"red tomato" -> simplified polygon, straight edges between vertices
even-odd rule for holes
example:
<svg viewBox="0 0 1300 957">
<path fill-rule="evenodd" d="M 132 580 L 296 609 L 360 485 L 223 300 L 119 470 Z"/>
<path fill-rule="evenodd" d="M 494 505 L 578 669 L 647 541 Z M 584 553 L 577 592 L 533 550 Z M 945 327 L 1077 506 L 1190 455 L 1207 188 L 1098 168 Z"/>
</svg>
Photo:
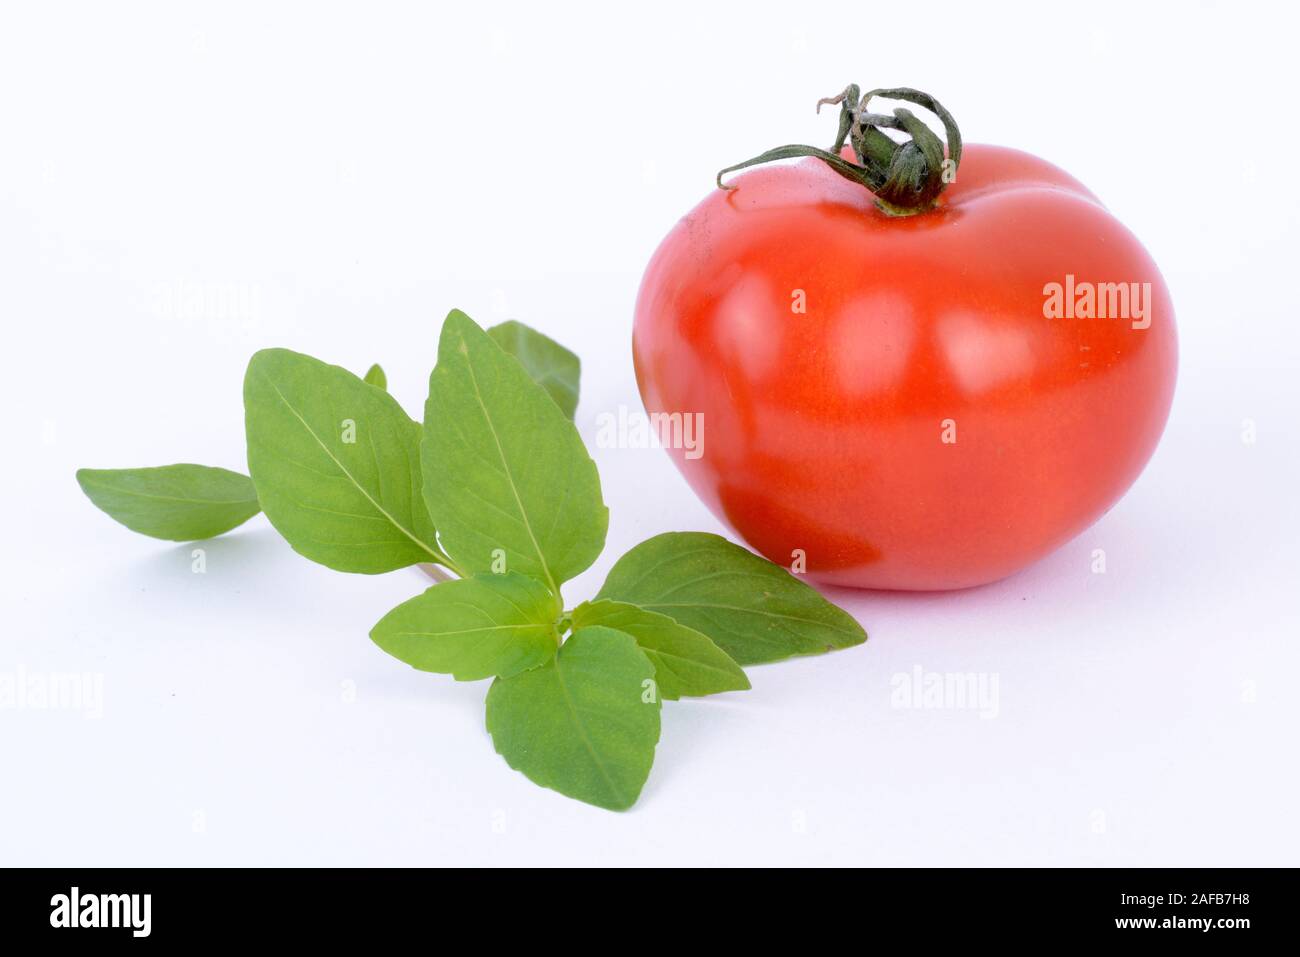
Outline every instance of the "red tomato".
<svg viewBox="0 0 1300 957">
<path fill-rule="evenodd" d="M 638 382 L 648 412 L 702 413 L 702 455 L 679 448 L 671 453 L 690 484 L 716 514 L 766 557 L 787 567 L 802 553 L 809 576 L 827 583 L 886 589 L 953 589 L 991 582 L 1023 568 L 1087 528 L 1115 503 L 1149 460 L 1165 424 L 1175 383 L 1177 350 L 1173 306 L 1156 265 L 1134 236 L 1073 178 L 1046 162 L 1013 149 L 967 146 L 958 173 L 933 210 L 901 219 L 883 214 L 865 188 L 840 177 L 818 160 L 754 169 L 733 179 L 734 191 L 715 190 L 669 233 L 647 269 L 637 303 L 633 343 Z M 1083 318 L 1089 284 L 1121 318 Z M 1047 318 L 1050 283 L 1063 287 L 1058 301 L 1074 318 Z M 1101 284 L 1124 284 L 1133 296 L 1124 315 L 1119 289 Z"/>
</svg>

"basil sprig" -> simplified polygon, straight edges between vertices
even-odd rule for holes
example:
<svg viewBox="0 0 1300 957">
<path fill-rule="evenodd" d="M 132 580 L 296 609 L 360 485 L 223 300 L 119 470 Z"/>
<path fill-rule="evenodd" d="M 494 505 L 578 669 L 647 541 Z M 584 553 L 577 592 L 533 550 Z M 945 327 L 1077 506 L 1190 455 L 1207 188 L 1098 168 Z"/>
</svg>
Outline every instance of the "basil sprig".
<svg viewBox="0 0 1300 957">
<path fill-rule="evenodd" d="M 415 668 L 466 681 L 492 679 L 486 702 L 486 727 L 505 762 L 538 784 L 599 807 L 624 810 L 635 802 L 653 765 L 662 701 L 749 689 L 742 666 L 851 646 L 867 638 L 859 623 L 781 567 L 713 534 L 673 533 L 655 536 L 617 559 L 598 595 L 566 610 L 560 587 L 595 562 L 604 548 L 608 519 L 597 471 L 572 421 L 578 398 L 579 360 L 560 345 L 515 321 L 485 330 L 457 310 L 444 323 L 422 424 L 411 419 L 387 390 L 387 377 L 377 364 L 363 376 L 286 349 L 269 349 L 252 356 L 244 386 L 249 475 L 198 465 L 78 472 L 78 480 L 95 505 L 134 531 L 169 540 L 196 540 L 222 534 L 262 511 L 296 552 L 336 570 L 373 574 L 417 564 L 439 565 L 452 577 L 397 605 L 374 626 L 370 637 L 382 650 Z"/>
</svg>

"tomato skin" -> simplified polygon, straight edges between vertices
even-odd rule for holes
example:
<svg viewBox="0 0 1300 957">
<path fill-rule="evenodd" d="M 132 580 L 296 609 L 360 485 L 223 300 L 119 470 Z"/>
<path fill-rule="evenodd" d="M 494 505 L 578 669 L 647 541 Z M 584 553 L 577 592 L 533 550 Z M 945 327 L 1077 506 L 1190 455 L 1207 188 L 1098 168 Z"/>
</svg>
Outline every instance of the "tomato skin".
<svg viewBox="0 0 1300 957">
<path fill-rule="evenodd" d="M 1157 444 L 1168 414 L 1176 378 L 1177 348 L 1172 302 L 1157 267 L 1135 237 L 1075 180 L 1041 159 L 1001 147 L 968 145 L 957 177 L 933 211 L 897 219 L 876 210 L 870 194 L 815 160 L 751 170 L 734 179 L 735 191 L 714 191 L 669 232 L 647 269 L 638 297 L 633 343 L 638 382 L 647 411 L 703 413 L 703 455 L 669 452 L 704 502 L 756 550 L 785 566 L 800 549 L 810 577 L 825 583 L 873 588 L 927 590 L 969 587 L 1001 579 L 1046 554 L 1094 523 L 1135 480 Z M 1126 319 L 1044 318 L 1045 285 L 1065 282 L 1068 273 L 1080 283 L 1150 283 L 1147 329 Z"/>
</svg>

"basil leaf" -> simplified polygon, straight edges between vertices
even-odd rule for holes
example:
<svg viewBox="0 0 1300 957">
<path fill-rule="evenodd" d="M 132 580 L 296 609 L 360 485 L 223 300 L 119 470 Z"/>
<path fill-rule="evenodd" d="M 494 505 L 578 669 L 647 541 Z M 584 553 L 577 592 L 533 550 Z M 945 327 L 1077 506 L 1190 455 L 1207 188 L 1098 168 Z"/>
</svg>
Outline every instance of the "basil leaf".
<svg viewBox="0 0 1300 957">
<path fill-rule="evenodd" d="M 428 561 L 447 563 L 437 547 L 433 525 L 422 502 L 419 454 L 420 429 L 389 394 L 368 385 L 347 370 L 288 350 L 274 349 L 257 352 L 250 361 L 244 385 L 248 462 L 261 504 L 273 526 L 302 555 L 336 570 L 374 574 Z"/>
<path fill-rule="evenodd" d="M 577 629 L 549 663 L 509 678 L 495 679 L 486 698 L 486 721 L 496 749 L 509 765 L 536 783 L 582 801 L 616 811 L 632 806 L 649 774 L 660 732 L 660 699 L 653 691 L 653 667 L 631 636 L 602 626 Z"/>
<path fill-rule="evenodd" d="M 511 320 L 489 328 L 487 332 L 503 350 L 517 359 L 536 383 L 542 386 L 570 420 L 574 419 L 579 395 L 580 361 L 576 355 L 555 341 L 518 321 Z"/>
<path fill-rule="evenodd" d="M 451 311 L 442 329 L 437 367 L 431 373 L 421 452 L 425 478 L 424 497 L 445 551 L 468 572 L 514 570 L 539 579 L 558 595 L 560 584 L 589 567 L 603 548 L 609 514 L 602 500 L 598 473 L 577 431 L 540 386 L 477 325 L 460 311 Z"/>
<path fill-rule="evenodd" d="M 245 475 L 221 468 L 190 464 L 177 464 L 161 467 L 115 470 L 81 469 L 75 474 L 79 485 L 94 505 L 130 530 L 156 538 L 172 541 L 195 541 L 220 535 L 242 524 L 261 510 L 252 480 Z"/>
<path fill-rule="evenodd" d="M 555 624 L 561 610 L 554 596 L 536 580 L 516 573 L 501 575 L 486 575 L 440 583 L 391 610 L 371 631 L 371 639 L 384 651 L 420 670 L 450 674 L 458 680 L 476 680 L 492 676 L 509 677 L 550 660 L 560 643 Z"/>
<path fill-rule="evenodd" d="M 378 364 L 373 364 L 366 373 L 363 380 L 368 384 L 375 386 L 381 389 L 387 390 L 387 381 L 386 374 L 382 367 Z"/>
<path fill-rule="evenodd" d="M 623 602 L 601 600 L 582 603 L 572 611 L 572 620 L 576 629 L 596 625 L 610 627 L 631 635 L 655 668 L 655 679 L 661 698 L 672 700 L 685 696 L 700 696 L 729 691 L 750 689 L 750 684 L 743 669 L 706 636 L 666 616 Z"/>
<path fill-rule="evenodd" d="M 716 535 L 704 533 L 664 533 L 634 547 L 617 561 L 596 597 L 627 602 L 668 616 L 706 635 L 740 665 L 763 663 L 855 645 L 866 640 L 866 633 L 856 620 L 784 569 Z"/>
</svg>

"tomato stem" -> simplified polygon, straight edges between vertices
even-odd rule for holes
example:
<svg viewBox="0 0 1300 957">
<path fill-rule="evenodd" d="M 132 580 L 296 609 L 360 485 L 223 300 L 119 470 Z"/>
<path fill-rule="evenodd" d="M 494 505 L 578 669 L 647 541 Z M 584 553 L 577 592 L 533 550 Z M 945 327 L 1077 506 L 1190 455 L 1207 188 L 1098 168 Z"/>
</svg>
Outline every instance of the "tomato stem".
<svg viewBox="0 0 1300 957">
<path fill-rule="evenodd" d="M 930 95 L 910 88 L 879 88 L 862 95 L 857 84 L 850 84 L 841 94 L 817 101 L 818 113 L 823 105 L 840 105 L 838 136 L 829 150 L 798 144 L 776 147 L 746 161 L 723 169 L 717 175 L 717 186 L 725 190 L 734 188 L 723 183 L 723 175 L 760 164 L 794 157 L 814 157 L 827 163 L 836 173 L 871 190 L 880 209 L 893 216 L 913 215 L 932 209 L 946 185 L 955 180 L 962 149 L 960 132 L 951 114 Z M 891 115 L 869 113 L 867 108 L 871 100 L 878 97 L 914 103 L 937 116 L 945 129 L 947 158 L 942 140 L 906 107 L 896 107 Z M 899 130 L 909 138 L 899 142 L 884 133 L 884 129 Z M 857 162 L 847 160 L 840 154 L 847 142 L 852 147 Z"/>
</svg>

